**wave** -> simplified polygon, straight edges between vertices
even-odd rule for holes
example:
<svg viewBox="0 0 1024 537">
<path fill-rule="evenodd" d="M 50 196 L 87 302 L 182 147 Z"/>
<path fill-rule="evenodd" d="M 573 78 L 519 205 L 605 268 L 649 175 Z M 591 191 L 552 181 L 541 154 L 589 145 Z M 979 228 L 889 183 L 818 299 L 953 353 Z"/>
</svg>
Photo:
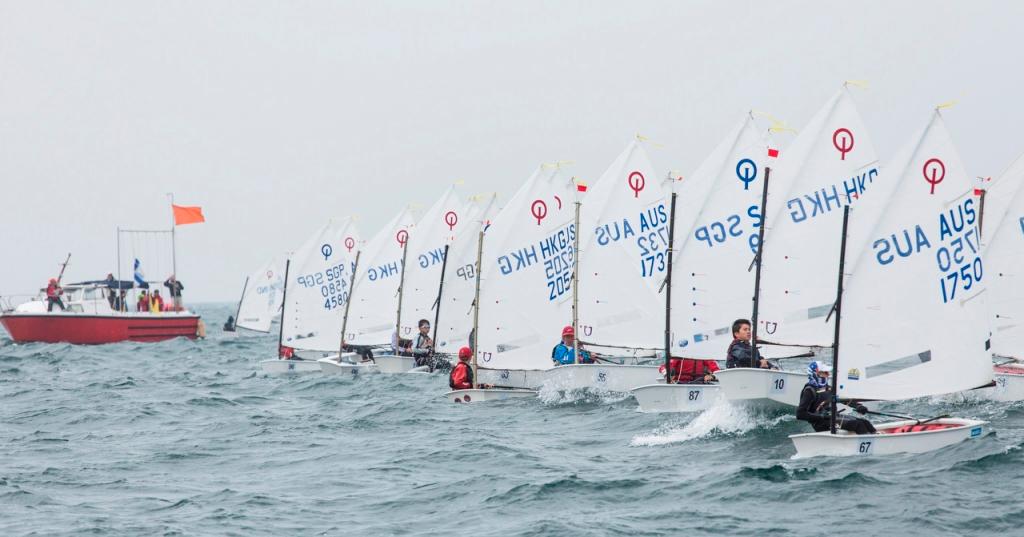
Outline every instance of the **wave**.
<svg viewBox="0 0 1024 537">
<path fill-rule="evenodd" d="M 691 421 L 680 427 L 676 425 L 666 425 L 650 434 L 634 436 L 629 445 L 634 446 L 654 446 L 678 443 L 696 439 L 740 435 L 758 429 L 769 429 L 787 419 L 787 415 L 772 415 L 741 405 L 734 405 L 727 402 L 720 402 L 697 415 Z"/>
</svg>

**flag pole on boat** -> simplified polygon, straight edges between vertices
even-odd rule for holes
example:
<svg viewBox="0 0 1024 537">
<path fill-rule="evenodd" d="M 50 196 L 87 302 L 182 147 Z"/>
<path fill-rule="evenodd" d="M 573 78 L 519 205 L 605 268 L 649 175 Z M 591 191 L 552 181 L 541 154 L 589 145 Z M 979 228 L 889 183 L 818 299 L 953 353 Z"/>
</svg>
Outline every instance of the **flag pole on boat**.
<svg viewBox="0 0 1024 537">
<path fill-rule="evenodd" d="M 352 300 L 354 289 L 354 285 L 358 268 L 361 250 L 357 250 L 356 257 L 352 269 L 352 274 L 350 281 L 348 292 L 348 296 L 346 300 L 341 332 L 338 360 L 340 364 L 342 354 L 345 348 L 345 341 L 347 330 L 347 325 L 349 314 L 349 308 Z"/>
<path fill-rule="evenodd" d="M 174 212 L 174 200 L 173 193 L 167 193 L 170 199 L 171 209 L 171 229 L 170 229 L 172 240 L 172 273 L 177 279 L 176 260 L 176 233 L 175 235 L 176 222 Z"/>
<path fill-rule="evenodd" d="M 284 279 L 284 284 L 282 292 L 282 316 L 279 328 L 278 351 L 278 358 L 281 358 L 282 354 L 283 335 L 283 331 L 286 320 L 284 312 L 285 312 L 285 306 L 287 303 L 287 294 L 288 280 L 290 265 L 290 259 L 287 258 Z"/>
<path fill-rule="evenodd" d="M 832 366 L 832 395 L 830 403 L 830 426 L 831 434 L 836 435 L 837 392 L 837 380 L 839 375 L 838 365 L 840 341 L 841 310 L 843 290 L 844 272 L 849 214 L 850 208 L 848 203 L 844 208 L 839 263 L 836 301 L 834 305 L 835 321 Z"/>
<path fill-rule="evenodd" d="M 675 218 L 677 193 L 672 191 L 671 198 L 669 224 L 667 273 L 663 284 L 666 290 L 665 301 L 665 333 L 664 337 L 665 365 L 666 384 L 671 384 L 671 314 L 671 282 L 673 267 Z"/>
<path fill-rule="evenodd" d="M 484 235 L 484 230 L 480 229 L 478 241 L 478 250 L 476 262 L 476 272 L 474 304 L 474 311 L 472 335 L 470 341 L 473 352 L 471 365 L 472 375 L 472 389 L 478 389 L 477 366 L 477 355 L 479 331 L 479 312 L 480 296 L 481 274 L 482 250 Z"/>
</svg>

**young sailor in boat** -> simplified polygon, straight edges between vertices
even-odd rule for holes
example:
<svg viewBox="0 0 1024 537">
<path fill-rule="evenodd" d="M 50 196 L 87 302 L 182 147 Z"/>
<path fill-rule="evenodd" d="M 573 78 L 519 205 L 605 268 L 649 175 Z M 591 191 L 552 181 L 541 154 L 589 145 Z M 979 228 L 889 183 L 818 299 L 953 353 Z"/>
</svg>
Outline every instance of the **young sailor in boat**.
<svg viewBox="0 0 1024 537">
<path fill-rule="evenodd" d="M 473 376 L 472 369 L 469 362 L 474 352 L 468 347 L 461 347 L 458 353 L 458 362 L 452 369 L 449 376 L 449 385 L 452 390 L 461 390 L 472 389 L 473 385 Z M 494 385 L 484 384 L 478 386 L 485 389 L 492 388 Z"/>
<path fill-rule="evenodd" d="M 672 357 L 669 364 L 670 368 L 670 377 L 673 383 L 710 383 L 718 380 L 713 373 L 720 369 L 715 360 L 703 360 L 686 358 Z M 664 364 L 659 369 L 662 374 L 664 374 Z"/>
<path fill-rule="evenodd" d="M 746 319 L 737 319 L 732 326 L 732 332 L 734 339 L 727 350 L 726 369 L 739 368 L 757 368 L 770 369 L 771 367 L 766 359 L 761 358 L 756 348 L 752 347 L 750 340 L 751 338 L 751 322 Z"/>
<path fill-rule="evenodd" d="M 52 311 L 54 305 L 57 305 L 62 312 L 66 309 L 61 299 L 61 295 L 63 294 L 63 290 L 59 285 L 56 278 L 51 278 L 46 289 L 47 305 L 47 310 L 48 312 Z"/>
<path fill-rule="evenodd" d="M 575 346 L 574 342 L 575 336 L 573 327 L 571 325 L 563 328 L 562 333 L 562 341 L 553 348 L 552 355 L 552 359 L 556 366 L 561 365 L 567 365 L 576 363 L 575 358 Z M 584 364 L 592 364 L 594 361 L 589 351 L 583 350 L 581 343 L 580 346 L 580 358 L 579 363 Z"/>
<path fill-rule="evenodd" d="M 812 361 L 808 366 L 808 381 L 802 390 L 796 414 L 797 419 L 809 422 L 817 433 L 830 430 L 831 390 L 829 386 L 830 366 L 820 361 Z M 857 434 L 873 434 L 877 431 L 871 422 L 866 419 L 845 415 L 836 415 L 836 427 Z M 867 414 L 867 409 L 862 404 L 855 402 L 848 404 L 860 414 Z"/>
<path fill-rule="evenodd" d="M 400 340 L 400 355 L 413 356 L 417 366 L 431 365 L 434 360 L 431 359 L 434 351 L 434 344 L 429 335 L 431 325 L 427 319 L 422 319 L 418 321 L 418 333 L 415 340 Z"/>
</svg>

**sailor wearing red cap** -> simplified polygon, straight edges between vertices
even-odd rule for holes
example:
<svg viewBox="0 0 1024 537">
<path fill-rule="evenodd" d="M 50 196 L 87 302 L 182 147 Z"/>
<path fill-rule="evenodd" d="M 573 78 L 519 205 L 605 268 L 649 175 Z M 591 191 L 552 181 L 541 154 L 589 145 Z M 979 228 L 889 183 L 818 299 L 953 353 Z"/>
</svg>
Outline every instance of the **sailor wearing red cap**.
<svg viewBox="0 0 1024 537">
<path fill-rule="evenodd" d="M 552 359 L 555 365 L 566 365 L 576 363 L 575 358 L 575 336 L 573 326 L 565 326 L 562 331 L 562 341 L 553 348 L 552 355 Z M 582 344 L 579 344 L 580 350 L 580 358 L 579 363 L 586 364 L 592 364 L 594 361 L 590 353 L 582 349 Z"/>
<path fill-rule="evenodd" d="M 468 347 L 461 347 L 458 353 L 458 362 L 452 369 L 449 376 L 449 385 L 452 390 L 464 390 L 473 388 L 473 372 L 469 362 L 473 355 L 473 350 Z M 480 388 L 490 388 L 494 386 L 481 383 Z"/>
</svg>

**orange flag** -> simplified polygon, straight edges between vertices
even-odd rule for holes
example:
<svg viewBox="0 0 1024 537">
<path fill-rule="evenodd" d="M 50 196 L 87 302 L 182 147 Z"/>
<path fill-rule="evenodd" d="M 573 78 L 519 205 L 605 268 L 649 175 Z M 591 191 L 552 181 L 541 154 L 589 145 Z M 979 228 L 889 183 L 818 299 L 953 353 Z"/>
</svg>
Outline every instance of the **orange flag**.
<svg viewBox="0 0 1024 537">
<path fill-rule="evenodd" d="M 172 205 L 175 225 L 184 225 L 205 222 L 201 207 L 195 206 L 184 206 Z"/>
</svg>

